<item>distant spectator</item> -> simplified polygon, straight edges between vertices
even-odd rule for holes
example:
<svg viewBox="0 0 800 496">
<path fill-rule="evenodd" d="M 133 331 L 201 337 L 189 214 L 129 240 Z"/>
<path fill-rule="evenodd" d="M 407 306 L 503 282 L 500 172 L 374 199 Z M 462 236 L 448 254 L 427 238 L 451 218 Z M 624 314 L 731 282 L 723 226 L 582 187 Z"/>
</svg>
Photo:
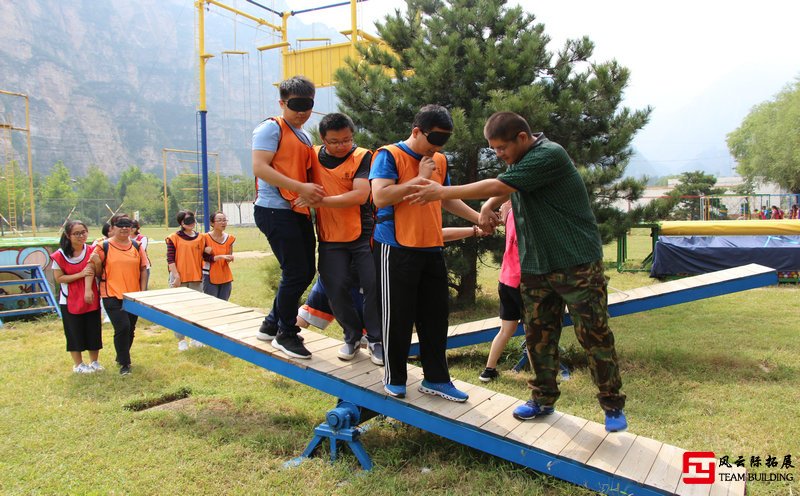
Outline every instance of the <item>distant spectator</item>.
<svg viewBox="0 0 800 496">
<path fill-rule="evenodd" d="M 771 210 L 769 209 L 764 205 L 762 205 L 762 210 L 761 208 L 762 214 L 762 219 L 769 220 L 771 217 Z"/>
<path fill-rule="evenodd" d="M 799 204 L 793 204 L 791 208 L 789 216 L 790 219 L 800 219 L 800 209 L 798 205 Z"/>
<path fill-rule="evenodd" d="M 177 213 L 176 219 L 180 227 L 178 231 L 169 235 L 165 240 L 167 249 L 166 255 L 169 273 L 169 287 L 173 288 L 180 287 L 187 287 L 196 291 L 202 292 L 202 280 L 203 254 L 206 243 L 206 237 L 200 235 L 195 229 L 196 222 L 194 212 L 187 210 L 183 210 Z M 178 351 L 184 351 L 188 349 L 189 344 L 183 335 L 176 332 L 174 334 L 178 341 Z M 199 342 L 191 342 L 196 346 L 204 346 Z"/>
<path fill-rule="evenodd" d="M 778 220 L 783 219 L 784 217 L 784 212 L 776 206 L 773 205 L 771 208 L 771 219 Z"/>
<path fill-rule="evenodd" d="M 227 217 L 222 211 L 216 211 L 211 218 L 212 232 L 205 233 L 206 242 L 203 271 L 203 293 L 228 301 L 231 294 L 233 277 L 229 264 L 234 261 L 233 248 L 235 237 L 225 231 L 227 224 Z"/>
</svg>

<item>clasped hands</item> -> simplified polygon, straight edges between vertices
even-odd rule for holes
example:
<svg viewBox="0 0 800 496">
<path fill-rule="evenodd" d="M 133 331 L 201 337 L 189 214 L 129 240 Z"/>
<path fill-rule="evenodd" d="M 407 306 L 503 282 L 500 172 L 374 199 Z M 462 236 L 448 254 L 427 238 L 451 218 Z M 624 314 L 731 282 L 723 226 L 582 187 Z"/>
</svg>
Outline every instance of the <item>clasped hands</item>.
<svg viewBox="0 0 800 496">
<path fill-rule="evenodd" d="M 297 189 L 298 198 L 292 202 L 294 207 L 310 207 L 312 208 L 320 206 L 322 199 L 326 196 L 324 188 L 320 185 L 315 183 L 304 183 Z"/>
</svg>

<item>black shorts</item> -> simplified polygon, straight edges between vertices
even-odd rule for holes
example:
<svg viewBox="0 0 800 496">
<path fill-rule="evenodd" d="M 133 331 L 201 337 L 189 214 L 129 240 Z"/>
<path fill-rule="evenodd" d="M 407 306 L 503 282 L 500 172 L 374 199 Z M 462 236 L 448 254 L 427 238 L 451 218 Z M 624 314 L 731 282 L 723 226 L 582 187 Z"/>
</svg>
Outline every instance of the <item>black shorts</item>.
<svg viewBox="0 0 800 496">
<path fill-rule="evenodd" d="M 499 316 L 501 320 L 517 321 L 523 318 L 523 304 L 520 289 L 509 286 L 499 282 L 498 285 L 498 291 L 500 303 L 499 308 Z"/>
<path fill-rule="evenodd" d="M 71 352 L 73 351 L 80 352 L 88 350 L 98 350 L 102 349 L 102 341 L 101 314 L 99 309 L 97 310 L 82 314 L 70 314 L 66 305 L 60 305 L 62 314 L 62 320 L 66 341 L 66 351 Z"/>
</svg>

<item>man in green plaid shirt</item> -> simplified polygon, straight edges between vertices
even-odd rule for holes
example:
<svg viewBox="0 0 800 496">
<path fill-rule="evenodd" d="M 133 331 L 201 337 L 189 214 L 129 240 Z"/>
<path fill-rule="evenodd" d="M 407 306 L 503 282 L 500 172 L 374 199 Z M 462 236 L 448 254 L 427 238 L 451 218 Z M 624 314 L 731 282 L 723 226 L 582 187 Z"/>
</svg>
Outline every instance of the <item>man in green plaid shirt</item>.
<svg viewBox="0 0 800 496">
<path fill-rule="evenodd" d="M 404 198 L 416 204 L 445 199 L 490 199 L 481 207 L 480 228 L 491 230 L 500 222 L 495 210 L 510 197 L 516 223 L 521 270 L 521 287 L 525 313 L 526 344 L 534 371 L 534 378 L 529 381 L 533 399 L 513 410 L 513 416 L 521 421 L 554 413 L 554 405 L 560 394 L 556 380 L 559 369 L 559 344 L 565 304 L 569 310 L 578 340 L 588 354 L 591 376 L 599 391 L 597 398 L 605 414 L 605 428 L 610 432 L 626 430 L 627 422 L 624 412 L 625 395 L 620 392 L 622 386 L 612 332 L 608 325 L 607 296 L 607 279 L 604 275 L 601 238 L 584 183 L 566 151 L 541 133 L 533 134 L 526 120 L 513 112 L 497 112 L 488 119 L 484 129 L 486 139 L 499 158 L 509 164 L 508 170 L 497 177 L 461 186 L 445 186 L 431 181 L 414 188 L 418 191 Z"/>
</svg>

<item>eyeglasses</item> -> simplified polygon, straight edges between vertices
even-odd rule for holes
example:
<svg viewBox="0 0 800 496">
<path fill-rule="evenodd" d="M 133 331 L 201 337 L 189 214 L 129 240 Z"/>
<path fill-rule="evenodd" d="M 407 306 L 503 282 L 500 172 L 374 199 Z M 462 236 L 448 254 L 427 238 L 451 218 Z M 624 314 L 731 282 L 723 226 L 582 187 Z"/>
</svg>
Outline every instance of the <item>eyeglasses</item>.
<svg viewBox="0 0 800 496">
<path fill-rule="evenodd" d="M 75 236 L 82 237 L 88 236 L 88 231 L 81 231 L 77 232 L 73 232 L 72 231 L 71 236 Z"/>
<path fill-rule="evenodd" d="M 424 132 L 421 133 L 425 136 L 429 143 L 435 146 L 444 146 L 451 136 L 452 132 L 430 131 L 426 133 Z"/>
<path fill-rule="evenodd" d="M 297 112 L 302 112 L 309 111 L 313 108 L 314 104 L 314 99 L 306 97 L 297 97 L 286 100 L 282 100 L 290 110 Z"/>
<path fill-rule="evenodd" d="M 346 147 L 350 147 L 352 146 L 354 141 L 352 137 L 348 139 L 340 141 L 333 141 L 323 140 L 327 146 L 332 147 L 337 147 L 341 146 Z"/>
</svg>

